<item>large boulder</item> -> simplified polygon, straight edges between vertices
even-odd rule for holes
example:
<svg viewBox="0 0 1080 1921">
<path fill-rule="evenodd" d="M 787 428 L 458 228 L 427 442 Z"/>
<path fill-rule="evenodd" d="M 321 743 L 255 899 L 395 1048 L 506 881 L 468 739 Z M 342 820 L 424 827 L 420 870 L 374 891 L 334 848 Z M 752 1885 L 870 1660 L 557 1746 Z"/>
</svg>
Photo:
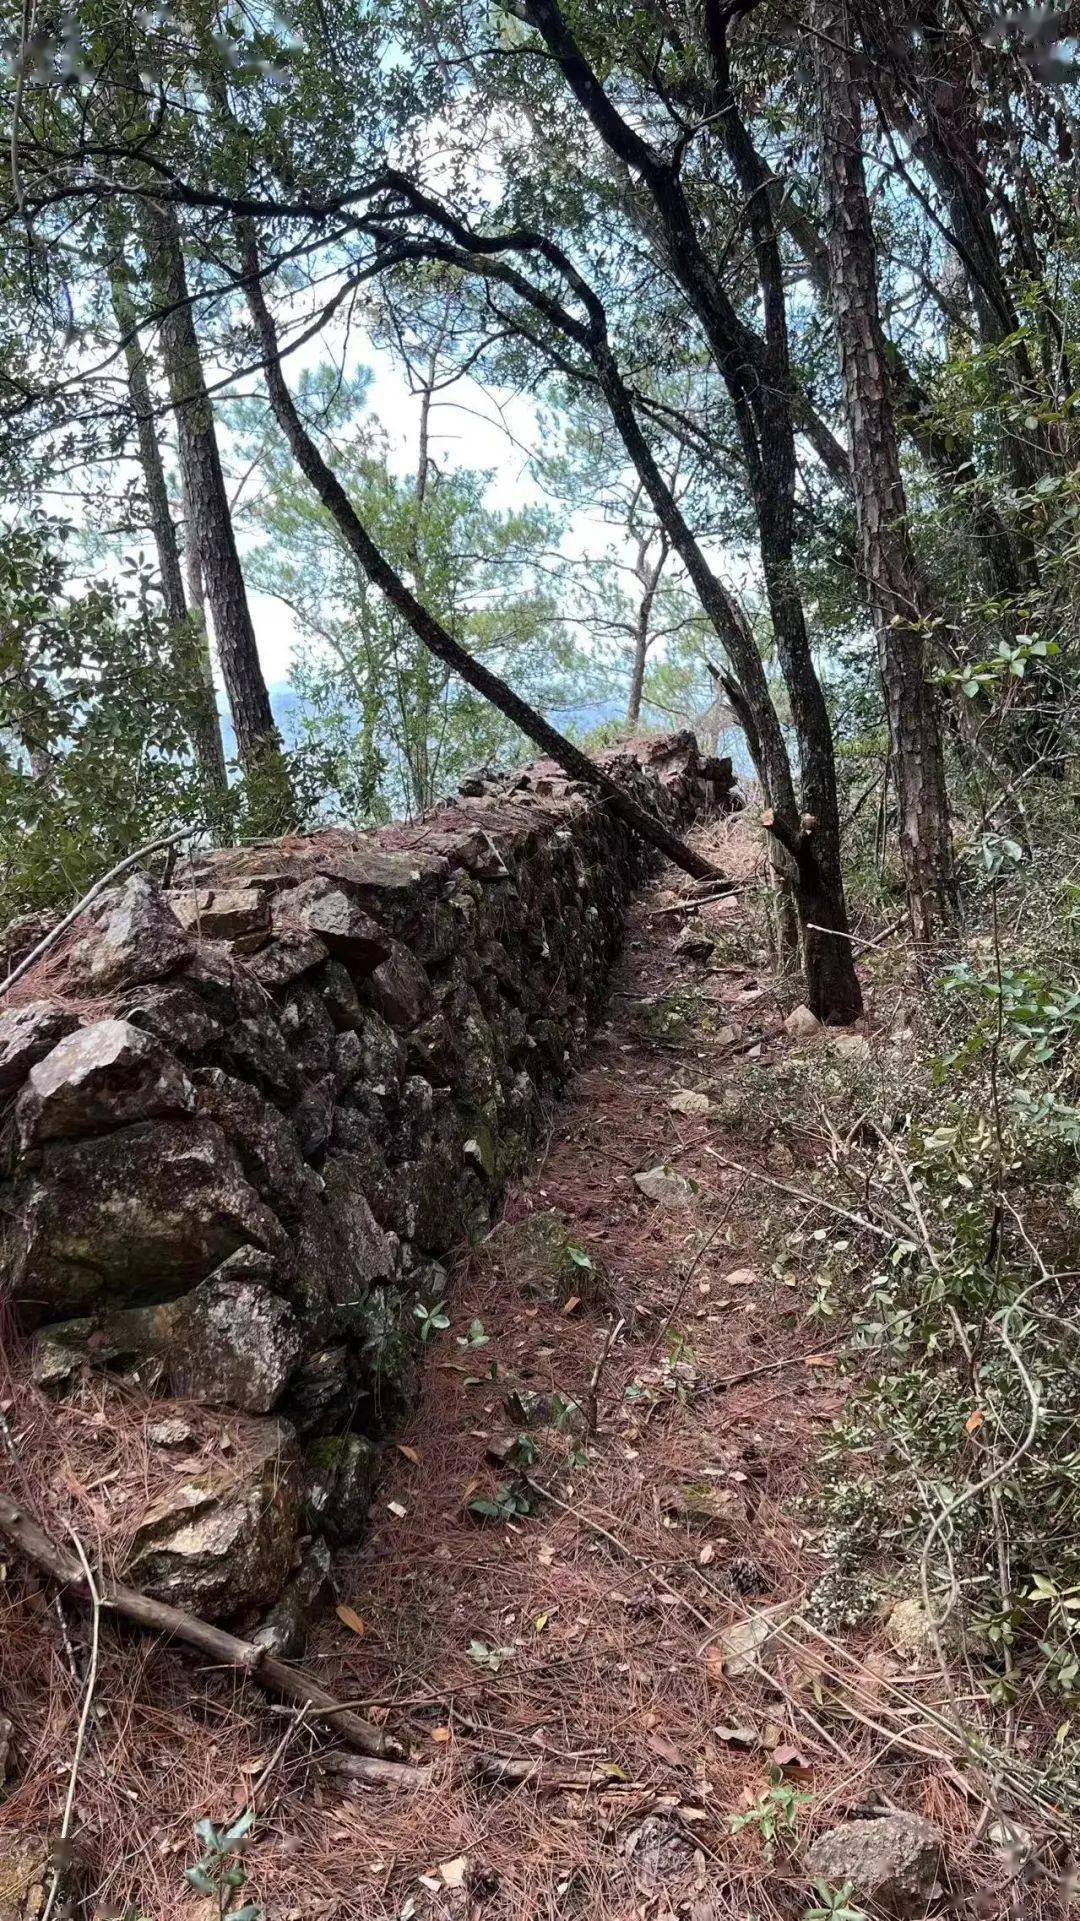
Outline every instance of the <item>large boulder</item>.
<svg viewBox="0 0 1080 1921">
<path fill-rule="evenodd" d="M 279 1221 L 245 1180 L 236 1154 L 217 1125 L 198 1117 L 191 1120 L 141 1123 L 81 1142 L 52 1144 L 43 1150 L 40 1169 L 22 1184 L 12 1228 L 12 1281 L 14 1298 L 30 1320 L 65 1317 L 102 1306 L 164 1298 L 186 1290 L 245 1244 L 273 1253 L 287 1246 Z"/>
<path fill-rule="evenodd" d="M 238 1010 L 223 1008 L 224 995 L 215 992 L 216 1007 L 211 1005 L 195 983 L 186 975 L 164 983 L 149 983 L 135 988 L 122 998 L 118 1011 L 133 1025 L 155 1037 L 171 1050 L 187 1058 L 200 1057 L 220 1042 L 224 1029 L 223 1012 L 231 1016 Z"/>
<path fill-rule="evenodd" d="M 76 1026 L 76 1015 L 69 1010 L 41 1000 L 0 1011 L 0 1097 L 20 1087 L 30 1069 L 50 1051 L 62 1037 Z"/>
<path fill-rule="evenodd" d="M 89 995 L 105 995 L 124 987 L 163 978 L 180 969 L 193 955 L 193 945 L 157 885 L 146 874 L 136 871 L 119 885 L 105 890 L 77 921 L 74 938 L 66 956 L 65 985 L 70 990 Z"/>
<path fill-rule="evenodd" d="M 147 1515 L 137 1533 L 124 1571 L 126 1579 L 156 1598 L 213 1620 L 229 1620 L 271 1603 L 278 1597 L 294 1562 L 301 1507 L 299 1463 L 289 1426 L 269 1419 L 248 1427 L 238 1463 L 172 1489 Z"/>
<path fill-rule="evenodd" d="M 302 932 L 294 932 L 271 940 L 256 953 L 249 962 L 250 970 L 261 986 L 272 992 L 284 987 L 303 977 L 327 959 L 328 949 L 318 937 Z"/>
<path fill-rule="evenodd" d="M 175 888 L 170 895 L 170 903 L 182 925 L 200 939 L 235 942 L 241 951 L 250 944 L 256 944 L 268 934 L 270 923 L 270 907 L 264 891 L 254 887 L 238 887 L 234 889 Z"/>
<path fill-rule="evenodd" d="M 104 1019 L 70 1032 L 34 1067 L 15 1107 L 20 1142 L 24 1148 L 52 1140 L 79 1137 L 132 1122 L 181 1115 L 194 1109 L 194 1090 L 179 1065 L 157 1042 L 124 1019 Z"/>
<path fill-rule="evenodd" d="M 266 1414 L 276 1406 L 300 1361 L 303 1343 L 300 1323 L 290 1306 L 273 1288 L 274 1261 L 257 1250 L 245 1248 L 233 1255 L 203 1283 L 174 1301 L 118 1309 L 49 1325 L 35 1336 L 31 1373 L 38 1387 L 64 1389 L 84 1365 L 120 1370 L 158 1391 L 213 1406 L 233 1407 L 252 1414 Z"/>
<path fill-rule="evenodd" d="M 396 1239 L 378 1226 L 361 1184 L 362 1166 L 349 1154 L 336 1156 L 326 1167 L 324 1205 L 320 1208 L 313 1204 L 305 1211 L 301 1241 L 302 1259 L 322 1275 L 340 1325 L 347 1329 L 371 1288 L 396 1276 L 400 1251 Z"/>
<path fill-rule="evenodd" d="M 869 1819 L 849 1820 L 820 1834 L 805 1856 L 809 1879 L 836 1888 L 850 1885 L 855 1902 L 872 1902 L 874 1912 L 893 1921 L 922 1921 L 935 1892 L 942 1855 L 942 1836 L 932 1824 L 917 1814 L 898 1811 Z"/>
</svg>

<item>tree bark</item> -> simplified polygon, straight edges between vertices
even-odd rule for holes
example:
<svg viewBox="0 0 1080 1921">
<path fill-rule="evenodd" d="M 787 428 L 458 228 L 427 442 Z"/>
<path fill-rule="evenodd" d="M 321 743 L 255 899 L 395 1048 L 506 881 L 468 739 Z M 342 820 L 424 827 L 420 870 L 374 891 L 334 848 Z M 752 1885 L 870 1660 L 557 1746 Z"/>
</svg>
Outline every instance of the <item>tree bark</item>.
<svg viewBox="0 0 1080 1921">
<path fill-rule="evenodd" d="M 929 672 L 925 632 L 931 602 L 912 547 L 878 302 L 876 249 L 862 159 L 861 106 L 847 34 L 846 9 L 824 0 L 818 11 L 817 65 L 821 163 L 827 212 L 831 291 L 850 440 L 853 481 L 867 593 L 875 626 L 898 798 L 900 845 L 912 931 L 918 942 L 928 942 L 955 914 L 956 893 L 939 711 Z"/>
<path fill-rule="evenodd" d="M 282 372 L 276 330 L 262 291 L 256 243 L 250 223 L 237 223 L 248 302 L 259 339 L 272 409 L 297 463 L 365 573 L 395 607 L 427 649 L 488 700 L 572 777 L 600 791 L 627 825 L 690 875 L 730 889 L 728 878 L 631 797 L 622 786 L 555 729 L 504 682 L 462 648 L 440 621 L 416 598 L 368 533 L 342 486 L 301 421 Z"/>
<path fill-rule="evenodd" d="M 276 791 L 284 826 L 290 824 L 291 797 L 282 748 L 257 650 L 220 459 L 211 403 L 207 392 L 189 294 L 181 239 L 175 211 L 170 205 L 146 203 L 145 223 L 151 274 L 162 310 L 161 339 L 171 401 L 177 421 L 180 456 L 193 539 L 213 620 L 215 637 L 241 761 L 249 774 L 256 770 Z"/>
<path fill-rule="evenodd" d="M 227 790 L 227 772 L 214 690 L 208 639 L 201 613 L 187 608 L 180 550 L 170 508 L 154 408 L 144 353 L 139 339 L 136 312 L 120 273 L 114 273 L 111 284 L 112 307 L 123 337 L 128 382 L 152 537 L 156 550 L 166 616 L 180 644 L 191 647 L 198 680 L 196 709 L 189 732 L 195 755 L 213 799 L 221 801 Z"/>
</svg>

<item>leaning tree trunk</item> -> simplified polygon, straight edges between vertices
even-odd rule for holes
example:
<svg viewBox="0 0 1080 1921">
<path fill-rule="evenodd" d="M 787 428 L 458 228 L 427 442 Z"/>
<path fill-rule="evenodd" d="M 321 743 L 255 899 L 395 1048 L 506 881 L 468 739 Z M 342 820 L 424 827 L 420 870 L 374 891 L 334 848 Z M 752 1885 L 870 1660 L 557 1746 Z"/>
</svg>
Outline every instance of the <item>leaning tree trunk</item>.
<svg viewBox="0 0 1080 1921">
<path fill-rule="evenodd" d="M 690 875 L 730 889 L 731 884 L 717 868 L 668 829 L 660 819 L 633 799 L 623 786 L 548 723 L 496 675 L 464 650 L 432 612 L 418 600 L 369 534 L 342 485 L 301 422 L 281 368 L 276 328 L 263 294 L 257 248 L 251 223 L 240 219 L 236 225 L 249 306 L 258 336 L 272 409 L 295 460 L 368 579 L 386 596 L 428 650 L 489 701 L 570 775 L 602 793 L 626 824 Z"/>
<path fill-rule="evenodd" d="M 207 392 L 194 322 L 178 223 L 172 206 L 147 204 L 146 229 L 152 278 L 161 308 L 161 340 L 171 400 L 176 417 L 185 495 L 191 519 L 190 533 L 198 555 L 239 752 L 246 773 L 258 775 L 259 804 L 268 815 L 267 825 L 288 826 L 293 812 L 288 773 L 258 653 L 219 454 L 211 403 Z"/>
<path fill-rule="evenodd" d="M 846 9 L 826 0 L 819 10 L 818 75 L 821 162 L 827 210 L 830 281 L 850 440 L 852 471 L 866 585 L 876 631 L 899 809 L 899 838 L 913 935 L 925 943 L 954 916 L 956 896 L 940 719 L 934 690 L 929 681 L 925 626 L 930 601 L 912 548 L 878 303 L 876 250 L 861 154 L 861 108 L 848 41 Z"/>
<path fill-rule="evenodd" d="M 166 616 L 178 643 L 190 648 L 197 677 L 195 708 L 188 733 L 202 774 L 213 799 L 222 800 L 227 790 L 227 772 L 213 683 L 208 639 L 201 612 L 188 610 L 180 551 L 170 507 L 152 396 L 134 306 L 120 272 L 114 272 L 111 285 L 112 305 L 123 338 L 128 381 L 151 531 L 156 550 Z"/>
</svg>

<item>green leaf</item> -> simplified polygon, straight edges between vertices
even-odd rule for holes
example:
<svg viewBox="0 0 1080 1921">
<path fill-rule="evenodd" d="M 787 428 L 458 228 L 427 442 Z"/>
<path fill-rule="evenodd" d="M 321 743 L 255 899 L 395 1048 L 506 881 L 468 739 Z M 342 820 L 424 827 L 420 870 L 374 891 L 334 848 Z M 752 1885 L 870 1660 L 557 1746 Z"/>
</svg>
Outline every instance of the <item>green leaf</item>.
<svg viewBox="0 0 1080 1921">
<path fill-rule="evenodd" d="M 238 1818 L 225 1832 L 222 1837 L 224 1845 L 228 1847 L 233 1847 L 251 1831 L 255 1821 L 255 1814 L 253 1809 L 246 1809 Z"/>
</svg>

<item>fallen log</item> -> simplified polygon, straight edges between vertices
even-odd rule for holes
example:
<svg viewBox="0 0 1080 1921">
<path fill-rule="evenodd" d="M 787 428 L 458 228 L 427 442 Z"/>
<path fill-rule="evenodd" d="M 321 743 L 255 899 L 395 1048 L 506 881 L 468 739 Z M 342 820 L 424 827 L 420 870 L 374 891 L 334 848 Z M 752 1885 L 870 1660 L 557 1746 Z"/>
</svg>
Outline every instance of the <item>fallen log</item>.
<svg viewBox="0 0 1080 1921">
<path fill-rule="evenodd" d="M 399 1745 L 385 1732 L 352 1711 L 336 1706 L 334 1696 L 306 1671 L 281 1660 L 256 1645 L 183 1610 L 150 1597 L 136 1589 L 101 1574 L 96 1581 L 100 1606 L 142 1628 L 178 1641 L 251 1678 L 268 1691 L 307 1710 L 308 1718 L 320 1721 L 361 1754 L 391 1765 L 401 1753 Z M 86 1576 L 77 1558 L 58 1546 L 34 1519 L 5 1494 L 0 1493 L 0 1534 L 21 1557 L 89 1605 L 92 1599 Z"/>
</svg>

